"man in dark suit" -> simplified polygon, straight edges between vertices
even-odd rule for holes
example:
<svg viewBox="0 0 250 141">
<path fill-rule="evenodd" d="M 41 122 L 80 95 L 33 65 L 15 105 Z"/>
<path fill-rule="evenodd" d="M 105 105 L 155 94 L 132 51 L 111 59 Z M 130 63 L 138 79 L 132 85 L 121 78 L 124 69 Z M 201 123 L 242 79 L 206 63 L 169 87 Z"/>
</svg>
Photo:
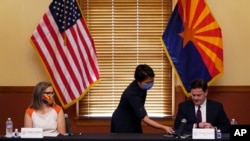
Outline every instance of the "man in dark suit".
<svg viewBox="0 0 250 141">
<path fill-rule="evenodd" d="M 207 99 L 208 90 L 207 87 L 208 87 L 206 82 L 200 79 L 197 79 L 191 83 L 191 99 L 183 102 L 178 105 L 178 109 L 176 117 L 174 123 L 174 128 L 176 129 L 180 128 L 181 120 L 185 118 L 187 122 L 184 128 L 184 132 L 192 133 L 192 128 L 215 128 L 219 129 L 223 132 L 225 133 L 229 133 L 229 130 L 230 122 L 225 112 L 222 104 L 218 102 L 211 100 Z M 197 112 L 200 106 L 201 116 L 197 116 Z"/>
</svg>

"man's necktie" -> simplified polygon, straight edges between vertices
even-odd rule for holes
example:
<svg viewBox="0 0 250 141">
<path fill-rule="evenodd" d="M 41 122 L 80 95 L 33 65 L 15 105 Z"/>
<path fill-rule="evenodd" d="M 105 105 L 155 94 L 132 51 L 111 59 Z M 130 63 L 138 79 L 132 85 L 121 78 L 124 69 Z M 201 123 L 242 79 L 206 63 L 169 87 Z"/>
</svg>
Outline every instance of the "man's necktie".
<svg viewBox="0 0 250 141">
<path fill-rule="evenodd" d="M 196 115 L 196 122 L 198 123 L 202 121 L 201 110 L 200 111 L 200 106 L 198 106 L 198 109 Z"/>
</svg>

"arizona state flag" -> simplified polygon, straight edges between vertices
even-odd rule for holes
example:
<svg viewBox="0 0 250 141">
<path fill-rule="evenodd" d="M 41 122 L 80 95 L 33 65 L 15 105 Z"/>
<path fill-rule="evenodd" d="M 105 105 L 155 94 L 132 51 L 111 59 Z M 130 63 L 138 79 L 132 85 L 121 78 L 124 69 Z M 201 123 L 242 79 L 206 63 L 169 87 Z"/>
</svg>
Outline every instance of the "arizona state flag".
<svg viewBox="0 0 250 141">
<path fill-rule="evenodd" d="M 175 73 L 180 81 L 183 90 L 186 95 L 189 96 L 191 82 L 195 79 L 201 78 L 206 81 L 209 85 L 217 79 L 223 72 L 223 53 L 222 38 L 221 29 L 213 16 L 209 8 L 204 0 L 178 0 L 178 1 L 172 14 L 168 24 L 162 36 L 162 41 L 164 45 L 164 48 L 172 66 L 175 70 Z"/>
</svg>

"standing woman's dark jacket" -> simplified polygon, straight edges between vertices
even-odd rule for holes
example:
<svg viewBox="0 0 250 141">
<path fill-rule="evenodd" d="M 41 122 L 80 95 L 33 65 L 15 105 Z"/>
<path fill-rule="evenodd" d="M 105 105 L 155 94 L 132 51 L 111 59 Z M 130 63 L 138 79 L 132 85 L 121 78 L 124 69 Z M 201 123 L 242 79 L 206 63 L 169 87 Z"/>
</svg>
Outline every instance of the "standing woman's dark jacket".
<svg viewBox="0 0 250 141">
<path fill-rule="evenodd" d="M 147 115 L 147 113 L 144 107 L 145 102 L 146 98 L 147 92 L 146 90 L 142 90 L 137 83 L 135 80 L 126 88 L 121 97 L 120 102 L 117 108 L 114 112 L 112 116 L 111 123 L 111 130 L 110 128 L 111 133 L 142 133 L 141 120 L 142 119 Z"/>
</svg>

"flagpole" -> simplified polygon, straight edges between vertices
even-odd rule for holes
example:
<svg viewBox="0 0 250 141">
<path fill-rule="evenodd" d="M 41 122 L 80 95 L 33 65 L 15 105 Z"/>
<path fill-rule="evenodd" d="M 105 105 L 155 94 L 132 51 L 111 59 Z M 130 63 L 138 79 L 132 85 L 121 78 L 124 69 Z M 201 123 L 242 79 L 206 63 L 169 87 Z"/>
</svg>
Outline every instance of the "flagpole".
<svg viewBox="0 0 250 141">
<path fill-rule="evenodd" d="M 66 21 L 67 23 L 66 19 L 67 21 L 66 10 L 66 0 L 64 0 L 64 28 L 63 26 L 64 30 L 63 33 L 64 39 L 64 43 L 65 47 L 67 44 L 66 33 L 65 35 L 66 28 L 66 23 L 67 25 Z"/>
</svg>

